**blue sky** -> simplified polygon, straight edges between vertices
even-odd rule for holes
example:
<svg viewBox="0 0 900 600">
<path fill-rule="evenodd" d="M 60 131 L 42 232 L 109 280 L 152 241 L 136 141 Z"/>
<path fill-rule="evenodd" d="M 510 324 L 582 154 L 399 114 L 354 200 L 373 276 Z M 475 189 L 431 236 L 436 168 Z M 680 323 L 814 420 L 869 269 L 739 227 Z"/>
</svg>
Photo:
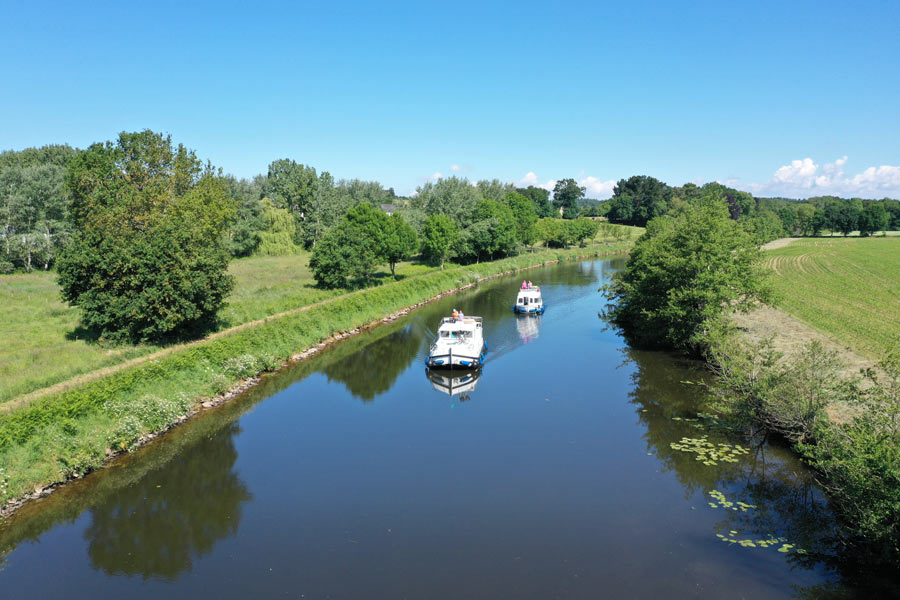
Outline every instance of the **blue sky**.
<svg viewBox="0 0 900 600">
<path fill-rule="evenodd" d="M 747 2 L 489 3 L 188 3 L 180 2 L 39 4 L 0 0 L 0 82 L 0 148 L 15 149 L 51 143 L 79 146 L 114 138 L 119 131 L 149 128 L 168 133 L 227 171 L 243 177 L 265 171 L 270 161 L 286 156 L 344 178 L 376 179 L 404 194 L 437 174 L 541 183 L 569 176 L 583 182 L 592 197 L 607 197 L 615 180 L 637 174 L 650 174 L 673 184 L 719 180 L 762 194 L 812 195 L 827 193 L 900 196 L 900 2 Z"/>
</svg>

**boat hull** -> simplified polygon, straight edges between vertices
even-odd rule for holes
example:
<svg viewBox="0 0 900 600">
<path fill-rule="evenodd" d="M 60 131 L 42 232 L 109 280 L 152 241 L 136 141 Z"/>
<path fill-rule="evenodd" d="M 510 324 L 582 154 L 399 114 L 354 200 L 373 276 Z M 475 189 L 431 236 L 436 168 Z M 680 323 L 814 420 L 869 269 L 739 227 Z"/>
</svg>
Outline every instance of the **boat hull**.
<svg viewBox="0 0 900 600">
<path fill-rule="evenodd" d="M 518 305 L 514 305 L 513 308 L 514 312 L 518 314 L 535 315 L 543 314 L 545 310 L 545 304 L 538 307 L 523 307 Z"/>
<path fill-rule="evenodd" d="M 474 356 L 469 353 L 442 353 L 429 355 L 425 362 L 429 368 L 438 369 L 471 369 L 476 368 L 484 364 L 485 357 L 487 349 L 486 346 L 481 348 L 481 352 Z"/>
</svg>

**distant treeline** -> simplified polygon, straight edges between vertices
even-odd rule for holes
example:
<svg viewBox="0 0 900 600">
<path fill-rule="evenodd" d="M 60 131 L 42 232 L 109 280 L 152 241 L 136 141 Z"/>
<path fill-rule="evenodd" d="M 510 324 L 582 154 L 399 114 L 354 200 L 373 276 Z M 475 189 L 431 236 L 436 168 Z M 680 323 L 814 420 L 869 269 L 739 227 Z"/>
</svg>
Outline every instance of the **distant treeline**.
<svg viewBox="0 0 900 600">
<path fill-rule="evenodd" d="M 803 201 L 780 198 L 756 198 L 750 194 L 716 183 L 710 183 L 700 186 L 689 183 L 679 187 L 672 187 L 652 177 L 636 176 L 618 181 L 611 199 L 589 209 L 589 214 L 608 217 L 611 222 L 645 227 L 650 219 L 678 210 L 680 206 L 708 196 L 725 197 L 732 220 L 743 222 L 758 241 L 763 242 L 780 237 L 797 235 L 810 236 L 836 232 L 846 235 L 857 230 L 863 237 L 882 231 L 900 229 L 900 201 L 886 198 L 881 200 L 845 199 L 832 196 L 813 197 Z"/>
<path fill-rule="evenodd" d="M 453 176 L 420 186 L 412 197 L 400 197 L 377 181 L 337 180 L 328 172 L 286 158 L 273 161 L 265 173 L 246 180 L 223 174 L 207 164 L 207 170 L 221 181 L 235 205 L 224 232 L 231 257 L 294 254 L 302 249 L 311 250 L 339 225 L 353 208 L 365 203 L 384 214 L 397 214 L 416 232 L 417 240 L 413 253 L 419 251 L 418 239 L 429 217 L 444 216 L 452 223 L 446 226 L 450 246 L 427 255 L 434 246 L 425 246 L 426 257 L 441 262 L 451 257 L 461 263 L 476 262 L 510 254 L 536 242 L 538 218 L 563 216 L 570 221 L 599 203 L 584 198 L 584 190 L 572 178 L 559 181 L 552 201 L 550 191 L 532 186 L 521 188 L 495 180 L 473 182 Z M 66 176 L 74 158 L 86 152 L 62 144 L 0 153 L 0 274 L 16 270 L 51 269 L 79 225 L 71 213 L 73 195 Z M 584 223 L 578 228 L 547 225 L 541 231 L 553 232 L 552 238 L 541 238 L 553 245 L 564 246 L 584 238 L 589 233 Z"/>
</svg>

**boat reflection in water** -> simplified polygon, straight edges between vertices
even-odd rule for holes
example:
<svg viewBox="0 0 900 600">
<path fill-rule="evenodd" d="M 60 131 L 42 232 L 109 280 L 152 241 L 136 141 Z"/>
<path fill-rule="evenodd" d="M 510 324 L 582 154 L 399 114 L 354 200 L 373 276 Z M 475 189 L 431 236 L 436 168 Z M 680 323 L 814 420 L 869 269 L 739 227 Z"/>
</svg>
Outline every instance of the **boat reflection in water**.
<svg viewBox="0 0 900 600">
<path fill-rule="evenodd" d="M 426 369 L 426 373 L 434 389 L 450 396 L 458 396 L 460 401 L 463 402 L 470 400 L 470 394 L 475 388 L 482 373 L 481 369 L 465 370 L 455 370 L 451 371 L 431 369 Z"/>
<path fill-rule="evenodd" d="M 517 317 L 517 331 L 524 344 L 535 340 L 539 335 L 539 330 L 541 318 L 539 315 L 525 315 Z"/>
</svg>

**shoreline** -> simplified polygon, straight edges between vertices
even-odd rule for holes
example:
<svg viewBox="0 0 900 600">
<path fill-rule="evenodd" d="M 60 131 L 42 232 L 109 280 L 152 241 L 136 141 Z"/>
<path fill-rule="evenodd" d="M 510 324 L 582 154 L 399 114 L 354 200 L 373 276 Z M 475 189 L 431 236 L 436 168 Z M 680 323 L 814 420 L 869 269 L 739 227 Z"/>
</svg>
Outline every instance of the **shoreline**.
<svg viewBox="0 0 900 600">
<path fill-rule="evenodd" d="M 552 251 L 557 257 L 479 277 L 468 283 L 442 291 L 418 302 L 413 303 L 350 329 L 335 331 L 318 342 L 292 354 L 269 373 L 276 374 L 295 364 L 305 361 L 341 341 L 395 321 L 416 309 L 448 296 L 470 289 L 485 281 L 511 275 L 523 271 L 566 261 L 576 261 L 594 258 L 603 258 L 626 254 L 630 251 L 631 243 L 622 248 L 611 247 L 605 252 L 598 250 L 580 255 L 576 250 L 566 257 L 559 254 L 567 250 Z M 48 496 L 58 489 L 73 481 L 81 480 L 91 473 L 105 468 L 111 459 L 144 446 L 194 417 L 231 401 L 258 385 L 264 371 L 260 371 L 251 376 L 241 379 L 225 391 L 210 398 L 199 395 L 194 397 L 192 409 L 178 417 L 166 426 L 143 434 L 127 449 L 107 450 L 101 464 L 81 474 L 68 475 L 61 480 L 45 485 L 36 484 L 33 491 L 7 500 L 0 509 L 0 525 L 22 507 L 32 501 Z M 380 288 L 367 288 L 242 325 L 228 331 L 253 329 L 277 319 L 301 313 L 315 306 L 327 305 L 363 292 Z M 127 369 L 124 363 L 112 373 L 105 373 L 80 384 L 102 381 L 107 377 Z M 181 350 L 210 341 L 211 336 L 185 345 Z M 140 363 L 127 365 L 134 368 L 153 359 L 151 355 L 138 359 Z M 30 403 L 18 409 L 23 411 L 30 407 Z M 60 391 L 77 388 L 79 383 Z M 166 354 L 175 354 L 178 350 L 171 350 Z M 51 395 L 46 393 L 33 400 Z M 5 413 L 15 413 L 12 408 Z M 227 332 L 219 332 L 222 338 Z"/>
</svg>

